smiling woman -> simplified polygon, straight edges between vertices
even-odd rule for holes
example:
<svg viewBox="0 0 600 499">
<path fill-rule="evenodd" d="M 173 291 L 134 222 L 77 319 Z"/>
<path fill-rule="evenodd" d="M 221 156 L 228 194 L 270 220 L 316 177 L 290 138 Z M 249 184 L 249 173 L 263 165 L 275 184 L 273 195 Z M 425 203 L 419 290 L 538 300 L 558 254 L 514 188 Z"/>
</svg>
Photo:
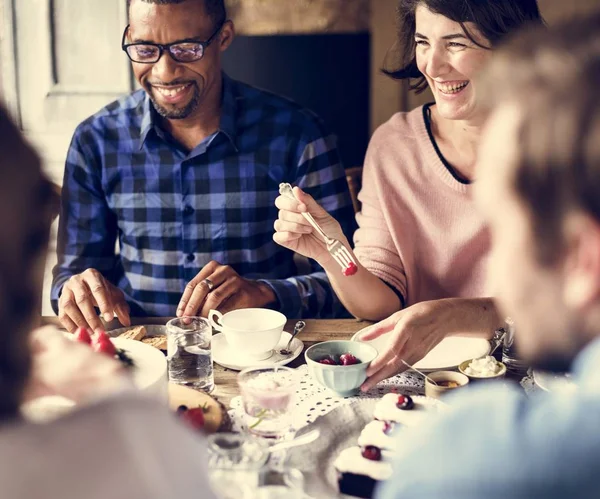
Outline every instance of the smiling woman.
<svg viewBox="0 0 600 499">
<path fill-rule="evenodd" d="M 326 269 L 338 295 L 351 313 L 364 319 L 384 321 L 368 331 L 362 339 L 369 340 L 385 335 L 386 346 L 369 368 L 364 390 L 405 368 L 403 361 L 413 364 L 420 360 L 445 337 L 452 335 L 490 337 L 502 323 L 486 285 L 485 264 L 488 257 L 490 240 L 484 220 L 474 205 L 471 182 L 475 178 L 476 152 L 485 113 L 476 98 L 475 77 L 491 56 L 495 47 L 508 35 L 529 24 L 543 24 L 536 0 L 465 0 L 458 2 L 443 0 L 399 0 L 400 42 L 404 49 L 398 69 L 386 73 L 393 78 L 412 80 L 411 88 L 419 92 L 429 86 L 436 100 L 409 113 L 397 113 L 374 133 L 367 152 L 363 176 L 363 188 L 359 195 L 363 210 L 357 215 L 359 228 L 354 237 L 358 270 L 351 280 L 342 276 L 320 242 L 307 232 L 302 212 L 310 212 L 329 235 L 347 244 L 333 219 L 302 191 L 296 191 L 300 204 L 279 198 L 276 203 L 280 210 L 275 241 L 316 260 Z"/>
<path fill-rule="evenodd" d="M 449 2 L 445 0 L 400 0 L 398 7 L 398 32 L 400 45 L 402 49 L 398 69 L 384 69 L 384 73 L 393 78 L 415 80 L 411 85 L 411 89 L 422 93 L 427 87 L 427 81 L 417 65 L 416 50 L 419 38 L 416 32 L 416 11 L 419 6 L 424 7 L 432 13 L 441 15 L 459 25 L 460 30 L 445 37 L 447 41 L 455 40 L 468 42 L 482 48 L 493 48 L 508 34 L 528 24 L 539 24 L 543 22 L 536 0 L 501 1 L 479 2 L 472 1 L 458 2 Z"/>
</svg>

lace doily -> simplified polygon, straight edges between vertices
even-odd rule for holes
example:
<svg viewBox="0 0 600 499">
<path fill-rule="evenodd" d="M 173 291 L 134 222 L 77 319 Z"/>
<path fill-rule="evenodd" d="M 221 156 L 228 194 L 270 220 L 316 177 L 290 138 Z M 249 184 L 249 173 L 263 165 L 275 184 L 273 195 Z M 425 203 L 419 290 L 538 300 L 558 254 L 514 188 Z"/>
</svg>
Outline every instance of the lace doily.
<svg viewBox="0 0 600 499">
<path fill-rule="evenodd" d="M 523 389 L 528 396 L 541 391 L 541 390 L 535 382 L 533 375 L 532 370 L 529 370 L 526 376 L 521 380 L 520 384 Z"/>
<path fill-rule="evenodd" d="M 405 372 L 381 382 L 374 388 L 365 393 L 360 392 L 356 397 L 340 397 L 328 389 L 322 386 L 310 376 L 307 365 L 303 365 L 296 369 L 300 379 L 299 385 L 296 394 L 296 401 L 292 416 L 292 430 L 296 431 L 313 422 L 320 416 L 326 414 L 338 406 L 349 403 L 356 398 L 378 398 L 391 391 L 396 391 L 412 395 L 424 394 L 424 381 L 419 374 L 412 372 Z M 241 397 L 239 396 L 232 399 L 229 414 L 232 420 L 234 431 L 245 431 L 244 415 Z"/>
</svg>

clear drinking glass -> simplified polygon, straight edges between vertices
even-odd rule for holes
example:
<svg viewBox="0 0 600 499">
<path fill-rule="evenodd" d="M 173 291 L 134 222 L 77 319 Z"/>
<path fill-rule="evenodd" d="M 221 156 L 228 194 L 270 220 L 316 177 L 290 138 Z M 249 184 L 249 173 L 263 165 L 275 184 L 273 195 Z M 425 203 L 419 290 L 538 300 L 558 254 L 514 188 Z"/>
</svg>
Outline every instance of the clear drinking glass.
<svg viewBox="0 0 600 499">
<path fill-rule="evenodd" d="M 241 371 L 238 378 L 248 431 L 256 435 L 269 438 L 282 438 L 290 428 L 292 412 L 295 400 L 295 394 L 298 383 L 297 376 L 294 370 L 286 367 L 276 366 L 261 368 L 251 368 Z"/>
<path fill-rule="evenodd" d="M 283 469 L 268 469 L 263 472 L 260 477 L 260 483 L 258 488 L 250 492 L 251 499 L 304 499 L 308 497 L 304 491 L 304 476 L 302 472 L 293 468 L 285 468 Z"/>
<path fill-rule="evenodd" d="M 208 464 L 211 487 L 220 499 L 248 499 L 252 497 L 253 493 L 260 485 L 262 472 L 269 457 L 268 444 L 263 440 L 247 435 L 228 433 L 218 433 L 208 437 Z"/>
<path fill-rule="evenodd" d="M 503 342 L 502 355 L 502 362 L 507 366 L 507 370 L 514 374 L 525 376 L 527 374 L 528 366 L 519 358 L 515 342 L 515 336 L 516 330 L 514 322 L 511 318 L 506 318 L 505 321 L 506 326 L 505 329 L 506 331 Z"/>
<path fill-rule="evenodd" d="M 210 392 L 214 390 L 214 378 L 211 346 L 212 334 L 212 328 L 207 319 L 196 317 L 183 317 L 170 320 L 167 324 L 167 354 L 169 381 L 173 383 L 184 385 Z"/>
</svg>

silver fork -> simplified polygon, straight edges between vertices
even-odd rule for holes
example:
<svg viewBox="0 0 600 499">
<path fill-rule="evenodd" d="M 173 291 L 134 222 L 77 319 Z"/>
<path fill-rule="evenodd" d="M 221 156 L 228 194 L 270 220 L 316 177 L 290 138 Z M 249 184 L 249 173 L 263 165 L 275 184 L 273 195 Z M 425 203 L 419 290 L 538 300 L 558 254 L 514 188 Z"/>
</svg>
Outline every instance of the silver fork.
<svg viewBox="0 0 600 499">
<path fill-rule="evenodd" d="M 319 234 L 323 239 L 326 244 L 327 250 L 340 266 L 344 270 L 348 268 L 351 263 L 356 265 L 356 262 L 350 251 L 338 240 L 328 237 L 310 213 L 301 213 L 304 217 Z M 297 199 L 293 192 L 292 186 L 288 183 L 281 183 L 279 187 L 280 194 L 297 201 Z"/>
</svg>

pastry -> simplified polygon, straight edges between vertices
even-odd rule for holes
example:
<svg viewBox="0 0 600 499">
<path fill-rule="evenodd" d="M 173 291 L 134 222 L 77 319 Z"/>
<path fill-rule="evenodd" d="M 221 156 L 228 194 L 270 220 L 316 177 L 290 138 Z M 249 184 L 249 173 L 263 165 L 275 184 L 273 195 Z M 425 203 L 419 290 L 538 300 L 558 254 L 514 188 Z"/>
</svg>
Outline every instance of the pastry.
<svg viewBox="0 0 600 499">
<path fill-rule="evenodd" d="M 341 452 L 334 463 L 334 466 L 338 473 L 338 482 L 340 493 L 352 496 L 364 498 L 371 498 L 377 484 L 382 481 L 389 479 L 392 474 L 392 466 L 387 457 L 383 455 L 380 449 L 374 446 L 368 446 L 363 448 L 355 446 L 346 449 Z"/>
<path fill-rule="evenodd" d="M 142 342 L 163 351 L 167 351 L 167 340 L 166 336 L 152 336 L 148 337 L 142 338 Z"/>
<path fill-rule="evenodd" d="M 358 439 L 358 445 L 362 447 L 373 446 L 380 448 L 383 451 L 396 451 L 396 440 L 395 436 L 396 424 L 392 422 L 382 421 L 375 420 L 366 425 L 362 431 Z"/>
<path fill-rule="evenodd" d="M 375 405 L 374 418 L 380 421 L 396 422 L 406 426 L 414 426 L 419 424 L 431 413 L 437 412 L 439 405 L 436 400 L 422 396 L 412 396 L 393 393 L 388 393 Z"/>
<path fill-rule="evenodd" d="M 118 337 L 120 338 L 140 341 L 145 337 L 147 332 L 145 326 L 137 326 L 131 328 L 127 330 Z"/>
</svg>

